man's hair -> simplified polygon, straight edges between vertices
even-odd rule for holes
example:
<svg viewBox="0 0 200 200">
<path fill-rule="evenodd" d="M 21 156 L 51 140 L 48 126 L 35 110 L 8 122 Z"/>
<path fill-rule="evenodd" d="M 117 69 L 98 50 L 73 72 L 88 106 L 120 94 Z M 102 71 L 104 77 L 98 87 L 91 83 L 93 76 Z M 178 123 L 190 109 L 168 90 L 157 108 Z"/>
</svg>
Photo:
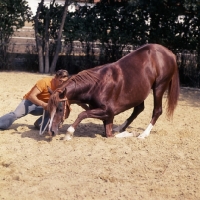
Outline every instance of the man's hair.
<svg viewBox="0 0 200 200">
<path fill-rule="evenodd" d="M 67 70 L 61 70 L 63 69 L 59 70 L 56 72 L 56 73 L 55 77 L 58 78 L 62 78 L 69 77 L 69 74 Z"/>
</svg>

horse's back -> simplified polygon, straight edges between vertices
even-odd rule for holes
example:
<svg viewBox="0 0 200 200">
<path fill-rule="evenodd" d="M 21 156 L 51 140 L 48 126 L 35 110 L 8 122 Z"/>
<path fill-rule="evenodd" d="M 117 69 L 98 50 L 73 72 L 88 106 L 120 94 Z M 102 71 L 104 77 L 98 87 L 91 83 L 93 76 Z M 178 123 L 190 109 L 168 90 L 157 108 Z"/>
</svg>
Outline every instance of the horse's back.
<svg viewBox="0 0 200 200">
<path fill-rule="evenodd" d="M 120 66 L 120 67 L 125 75 L 125 77 L 134 76 L 143 76 L 140 78 L 148 78 L 146 77 L 147 75 L 150 79 L 154 79 L 159 76 L 167 75 L 171 76 L 171 74 L 173 74 L 177 67 L 176 61 L 176 57 L 170 50 L 165 47 L 158 44 L 146 44 L 117 61 L 116 65 Z"/>
<path fill-rule="evenodd" d="M 170 60 L 174 62 L 176 62 L 176 56 L 170 50 L 163 46 L 158 44 L 146 44 L 136 50 L 135 50 L 127 55 L 123 57 L 119 60 L 117 62 L 123 65 L 124 62 L 136 62 L 140 64 L 142 64 L 149 59 L 154 59 L 153 62 L 157 62 L 157 60 L 161 60 L 165 61 Z"/>
<path fill-rule="evenodd" d="M 160 45 L 156 44 L 147 44 L 125 56 L 116 62 L 105 66 L 102 71 L 104 71 L 103 76 L 109 81 L 110 85 L 109 87 L 113 86 L 114 90 L 109 92 L 109 98 L 114 98 L 118 105 L 120 104 L 125 106 L 125 104 L 128 106 L 133 107 L 139 104 L 146 99 L 152 88 L 163 82 L 169 83 L 177 67 L 176 62 L 175 55 L 171 51 L 164 47 Z M 119 98 L 115 98 L 116 96 Z"/>
</svg>

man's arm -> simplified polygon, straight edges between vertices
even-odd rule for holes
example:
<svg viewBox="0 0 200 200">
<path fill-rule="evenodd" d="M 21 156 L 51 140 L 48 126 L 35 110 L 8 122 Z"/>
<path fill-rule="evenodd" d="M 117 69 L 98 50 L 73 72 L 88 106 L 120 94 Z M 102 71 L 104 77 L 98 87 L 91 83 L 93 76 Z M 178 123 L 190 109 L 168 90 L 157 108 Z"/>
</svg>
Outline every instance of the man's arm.
<svg viewBox="0 0 200 200">
<path fill-rule="evenodd" d="M 39 89 L 36 87 L 34 87 L 30 94 L 29 93 L 28 100 L 29 100 L 33 103 L 37 105 L 42 106 L 45 110 L 48 104 L 42 101 L 37 98 L 37 95 L 41 93 Z"/>
</svg>

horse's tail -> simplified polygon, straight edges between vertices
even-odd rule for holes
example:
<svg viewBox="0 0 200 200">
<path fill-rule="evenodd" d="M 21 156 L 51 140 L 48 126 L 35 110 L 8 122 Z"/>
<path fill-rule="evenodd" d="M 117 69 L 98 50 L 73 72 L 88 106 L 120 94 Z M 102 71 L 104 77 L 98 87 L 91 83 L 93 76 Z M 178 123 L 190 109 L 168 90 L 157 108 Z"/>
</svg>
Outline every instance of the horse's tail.
<svg viewBox="0 0 200 200">
<path fill-rule="evenodd" d="M 168 103 L 167 108 L 167 115 L 170 119 L 172 117 L 175 109 L 176 108 L 179 96 L 179 92 L 180 88 L 179 83 L 179 78 L 178 67 L 176 63 L 176 68 L 172 78 L 169 84 L 168 91 L 167 99 Z"/>
</svg>

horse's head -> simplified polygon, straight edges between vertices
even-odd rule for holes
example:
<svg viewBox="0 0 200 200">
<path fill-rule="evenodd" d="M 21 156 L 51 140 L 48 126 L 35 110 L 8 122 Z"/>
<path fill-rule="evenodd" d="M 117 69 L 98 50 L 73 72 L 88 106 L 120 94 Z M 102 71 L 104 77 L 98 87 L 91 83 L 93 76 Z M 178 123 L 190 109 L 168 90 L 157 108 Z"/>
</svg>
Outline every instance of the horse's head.
<svg viewBox="0 0 200 200">
<path fill-rule="evenodd" d="M 49 132 L 50 135 L 54 135 L 58 133 L 58 129 L 63 126 L 62 125 L 65 119 L 68 118 L 71 109 L 70 108 L 69 102 L 67 98 L 62 98 L 63 96 L 63 94 L 59 92 L 61 91 L 55 91 L 50 97 L 48 104 L 48 111 L 50 115 Z"/>
</svg>

